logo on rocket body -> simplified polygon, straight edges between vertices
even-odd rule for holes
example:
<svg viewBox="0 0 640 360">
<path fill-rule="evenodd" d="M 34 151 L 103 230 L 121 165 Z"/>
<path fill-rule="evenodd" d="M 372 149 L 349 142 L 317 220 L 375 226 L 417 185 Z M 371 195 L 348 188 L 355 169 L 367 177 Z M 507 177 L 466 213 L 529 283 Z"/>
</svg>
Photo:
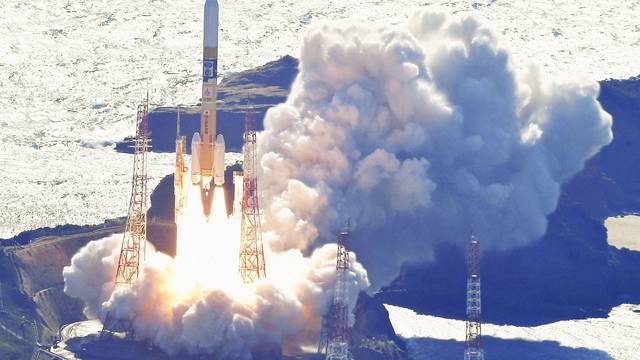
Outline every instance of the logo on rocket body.
<svg viewBox="0 0 640 360">
<path fill-rule="evenodd" d="M 217 59 L 207 59 L 206 56 L 203 60 L 203 81 L 206 83 L 210 81 L 211 80 L 216 80 L 217 78 Z"/>
</svg>

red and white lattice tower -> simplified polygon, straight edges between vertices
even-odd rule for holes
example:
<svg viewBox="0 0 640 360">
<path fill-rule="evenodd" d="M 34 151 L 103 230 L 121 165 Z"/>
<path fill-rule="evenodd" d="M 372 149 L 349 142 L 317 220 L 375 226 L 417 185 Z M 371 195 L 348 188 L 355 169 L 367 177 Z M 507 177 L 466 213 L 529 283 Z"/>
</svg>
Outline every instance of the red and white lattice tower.
<svg viewBox="0 0 640 360">
<path fill-rule="evenodd" d="M 115 289 L 132 286 L 138 277 L 140 268 L 145 258 L 147 230 L 147 159 L 146 154 L 150 144 L 148 136 L 148 95 L 146 103 L 138 106 L 136 122 L 136 133 L 134 145 L 134 161 L 131 196 L 128 212 L 128 216 L 120 252 L 117 270 L 115 276 Z M 108 312 L 105 319 L 101 336 L 118 332 L 124 332 L 126 336 L 132 335 L 132 325 L 133 319 L 129 318 L 122 319 L 115 316 L 112 312 Z"/>
<path fill-rule="evenodd" d="M 466 325 L 465 360 L 484 360 L 484 353 L 481 340 L 481 290 L 480 267 L 480 244 L 476 237 L 472 234 L 468 247 L 467 266 L 467 289 L 466 310 L 467 320 Z"/>
<path fill-rule="evenodd" d="M 243 173 L 243 195 L 241 207 L 241 236 L 239 260 L 239 272 L 244 283 L 253 283 L 257 280 L 266 277 L 266 267 L 261 233 L 260 212 L 258 199 L 257 180 L 256 128 L 255 112 L 247 112 L 245 116 L 244 152 Z"/>
<path fill-rule="evenodd" d="M 348 305 L 349 295 L 347 279 L 350 263 L 348 250 L 349 236 L 349 230 L 348 226 L 338 235 L 335 290 L 332 304 L 327 318 L 323 323 L 323 331 L 319 344 L 319 352 L 326 351 L 326 360 L 347 360 L 351 359 L 349 348 L 349 336 L 348 332 L 349 316 Z"/>
</svg>

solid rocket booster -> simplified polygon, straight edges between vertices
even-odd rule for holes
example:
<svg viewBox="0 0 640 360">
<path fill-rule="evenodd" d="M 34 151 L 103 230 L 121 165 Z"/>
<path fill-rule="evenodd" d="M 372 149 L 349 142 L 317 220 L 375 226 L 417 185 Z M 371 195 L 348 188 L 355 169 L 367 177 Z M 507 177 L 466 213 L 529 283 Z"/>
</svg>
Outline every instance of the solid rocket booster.
<svg viewBox="0 0 640 360">
<path fill-rule="evenodd" d="M 224 163 L 225 145 L 224 139 L 222 135 L 218 133 L 215 144 L 214 157 L 214 184 L 217 186 L 222 186 L 224 183 L 224 173 L 225 167 Z"/>
<path fill-rule="evenodd" d="M 201 180 L 201 168 L 199 159 L 200 157 L 200 150 L 202 143 L 201 139 L 197 131 L 193 136 L 191 145 L 192 157 L 191 178 L 192 184 L 200 184 Z"/>
<path fill-rule="evenodd" d="M 219 15 L 219 8 L 217 0 L 207 0 L 204 9 L 204 32 L 203 65 L 202 99 L 201 116 L 201 126 L 200 137 L 202 142 L 200 147 L 199 158 L 200 173 L 202 178 L 202 184 L 204 188 L 208 188 L 213 176 L 215 166 L 214 161 L 214 154 L 216 131 L 216 109 L 218 66 L 218 37 Z"/>
</svg>

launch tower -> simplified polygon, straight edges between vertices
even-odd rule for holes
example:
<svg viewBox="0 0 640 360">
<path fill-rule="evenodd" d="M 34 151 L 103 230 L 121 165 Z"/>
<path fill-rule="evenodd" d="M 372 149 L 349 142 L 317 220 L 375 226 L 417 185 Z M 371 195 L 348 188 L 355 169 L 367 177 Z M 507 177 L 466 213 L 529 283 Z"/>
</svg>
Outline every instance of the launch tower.
<svg viewBox="0 0 640 360">
<path fill-rule="evenodd" d="M 140 267 L 145 258 L 147 231 L 147 159 L 146 154 L 150 144 L 148 136 L 148 108 L 149 104 L 148 95 L 146 103 L 138 106 L 136 122 L 136 133 L 134 145 L 134 161 L 131 196 L 128 212 L 128 216 L 119 257 L 117 270 L 115 276 L 115 288 L 131 286 L 138 279 Z M 110 311 L 105 317 L 101 337 L 118 332 L 123 332 L 128 336 L 132 334 L 132 319 L 118 319 Z"/>
<path fill-rule="evenodd" d="M 349 297 L 347 279 L 350 263 L 348 250 L 349 234 L 349 226 L 347 225 L 345 229 L 338 235 L 335 290 L 332 304 L 328 316 L 323 322 L 323 328 L 319 345 L 319 352 L 326 351 L 326 360 L 350 360 L 348 326 L 349 320 L 348 301 Z"/>
<path fill-rule="evenodd" d="M 481 292 L 480 269 L 480 244 L 473 233 L 468 246 L 467 269 L 467 293 L 466 308 L 467 320 L 466 325 L 465 360 L 484 360 L 484 353 L 481 340 Z"/>
<path fill-rule="evenodd" d="M 256 165 L 257 161 L 256 150 L 256 128 L 255 113 L 251 112 L 246 112 L 245 119 L 244 148 L 243 177 L 243 193 L 241 207 L 241 236 L 239 266 L 239 271 L 242 278 L 245 283 L 253 283 L 257 280 L 266 277 L 266 267 L 261 233 L 260 218 L 260 211 L 258 199 L 257 184 L 257 172 Z"/>
<path fill-rule="evenodd" d="M 188 168 L 185 161 L 186 147 L 186 136 L 180 135 L 181 117 L 181 109 L 178 105 L 177 109 L 176 130 L 176 146 L 175 150 L 176 158 L 176 166 L 174 176 L 174 188 L 175 210 L 174 218 L 177 226 L 179 219 L 185 208 L 187 199 L 187 192 L 186 188 L 187 184 L 187 176 Z"/>
</svg>

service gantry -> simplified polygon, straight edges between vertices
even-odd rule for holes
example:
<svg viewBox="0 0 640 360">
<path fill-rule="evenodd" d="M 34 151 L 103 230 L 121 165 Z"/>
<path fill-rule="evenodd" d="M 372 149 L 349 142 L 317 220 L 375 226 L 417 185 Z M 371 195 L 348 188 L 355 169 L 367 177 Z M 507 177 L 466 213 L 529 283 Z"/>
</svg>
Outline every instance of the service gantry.
<svg viewBox="0 0 640 360">
<path fill-rule="evenodd" d="M 266 277 L 266 268 L 262 238 L 261 232 L 260 211 L 258 198 L 256 132 L 256 120 L 254 111 L 245 113 L 245 123 L 244 144 L 243 153 L 244 157 L 243 164 L 243 191 L 241 207 L 241 237 L 239 259 L 239 271 L 243 282 L 249 284 Z"/>
<path fill-rule="evenodd" d="M 148 130 L 148 116 L 149 102 L 147 94 L 147 102 L 138 106 L 136 121 L 136 135 L 134 141 L 134 161 L 132 181 L 132 187 L 127 220 L 115 276 L 115 289 L 132 286 L 138 278 L 140 270 L 145 258 L 147 234 L 147 205 L 148 201 L 147 190 L 147 158 L 146 154 L 150 146 Z M 126 338 L 133 335 L 133 318 L 118 318 L 112 312 L 108 312 L 103 323 L 103 328 L 100 336 L 104 337 L 116 333 L 125 333 Z"/>
<path fill-rule="evenodd" d="M 466 311 L 467 319 L 466 323 L 465 360 L 484 360 L 484 353 L 481 338 L 481 290 L 480 267 L 480 243 L 472 232 L 470 241 L 468 245 L 467 264 L 467 280 Z"/>
<path fill-rule="evenodd" d="M 177 106 L 176 131 L 176 145 L 175 149 L 176 159 L 174 177 L 174 203 L 175 207 L 174 220 L 177 228 L 180 217 L 185 210 L 187 199 L 187 191 L 186 187 L 188 183 L 187 177 L 188 169 L 185 162 L 186 146 L 186 136 L 180 135 L 181 119 L 181 107 Z"/>
<path fill-rule="evenodd" d="M 347 279 L 350 266 L 350 262 L 348 250 L 349 238 L 349 224 L 338 236 L 337 247 L 336 275 L 334 295 L 331 306 L 327 315 L 323 320 L 318 350 L 319 353 L 326 353 L 326 360 L 349 360 L 352 358 L 349 350 L 349 335 L 348 331 L 349 321 L 349 290 Z"/>
</svg>

